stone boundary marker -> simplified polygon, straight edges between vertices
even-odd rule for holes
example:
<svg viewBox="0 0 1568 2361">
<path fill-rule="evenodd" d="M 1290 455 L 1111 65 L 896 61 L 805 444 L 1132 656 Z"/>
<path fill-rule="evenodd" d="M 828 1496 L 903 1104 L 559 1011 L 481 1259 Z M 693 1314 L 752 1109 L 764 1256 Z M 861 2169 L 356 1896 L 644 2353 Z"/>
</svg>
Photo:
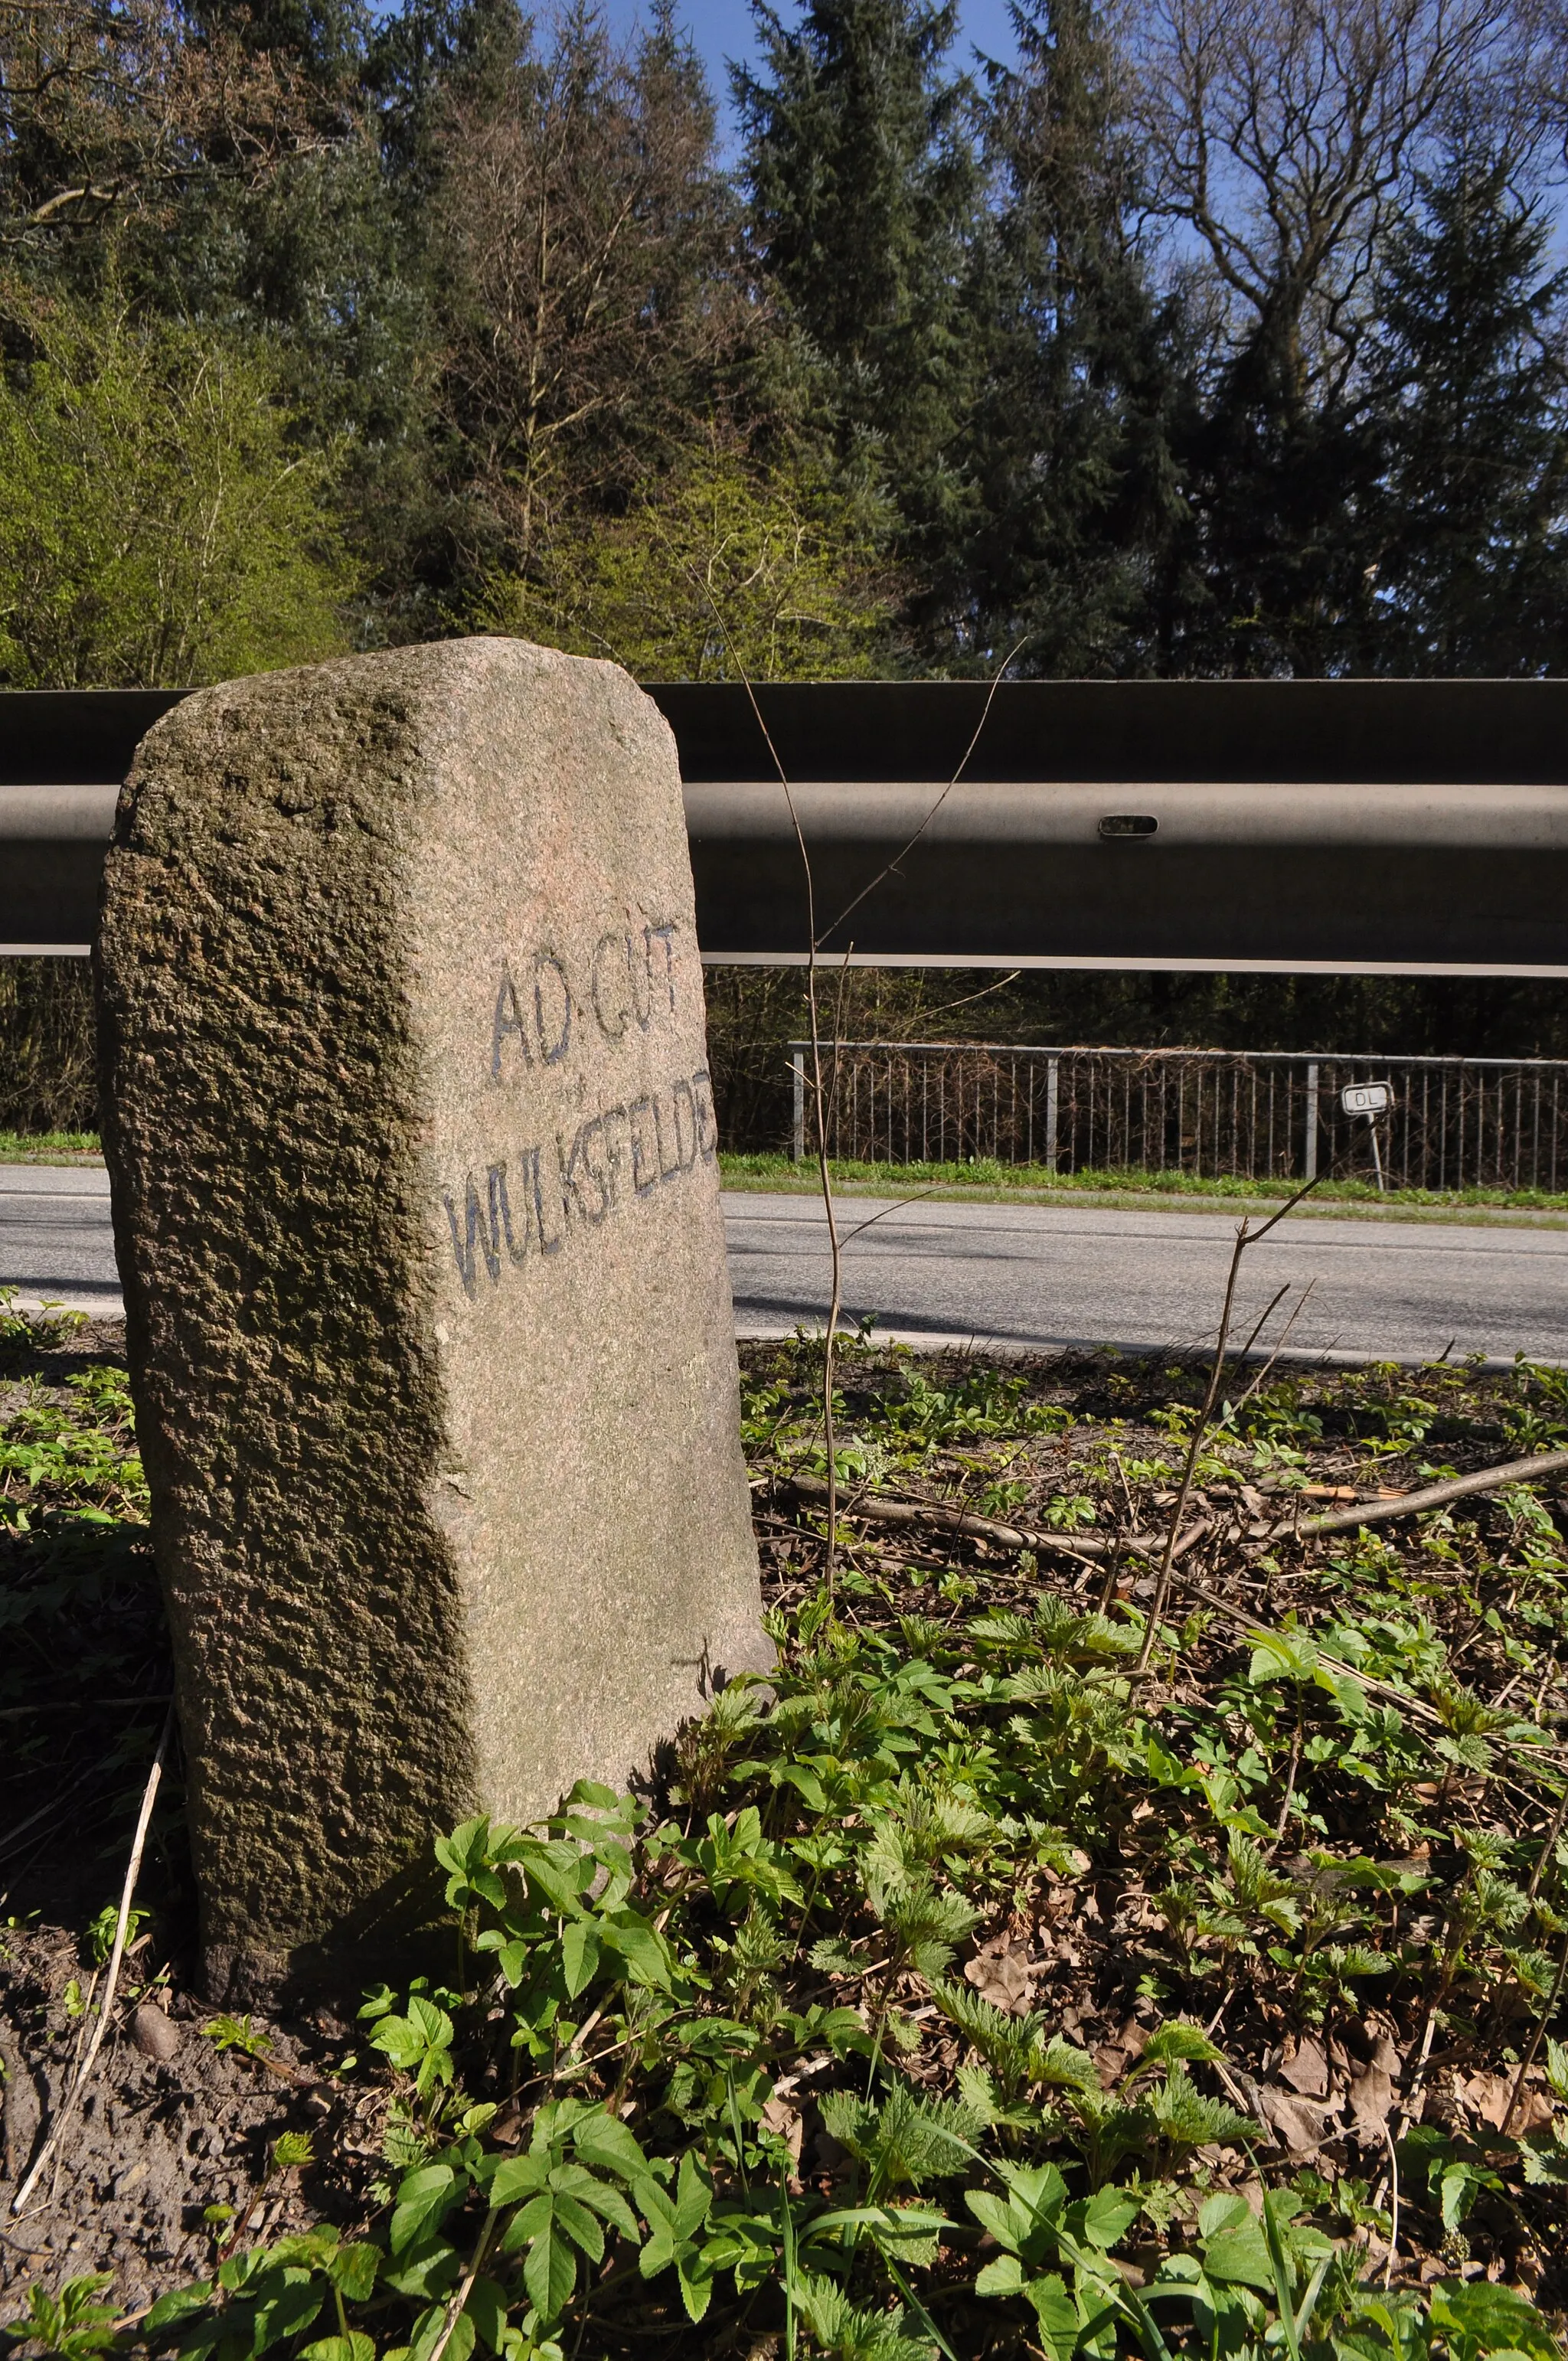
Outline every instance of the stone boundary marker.
<svg viewBox="0 0 1568 2361">
<path fill-rule="evenodd" d="M 431 1834 L 477 1809 L 526 1822 L 585 1775 L 621 1786 L 729 1673 L 767 1667 L 737 1392 L 692 888 L 674 740 L 657 709 L 617 667 L 499 639 L 424 646 L 229 683 L 185 700 L 143 741 L 119 807 L 96 948 L 107 1162 L 156 1554 L 172 1626 L 209 1989 L 216 1998 L 358 1973 L 421 1922 Z"/>
</svg>

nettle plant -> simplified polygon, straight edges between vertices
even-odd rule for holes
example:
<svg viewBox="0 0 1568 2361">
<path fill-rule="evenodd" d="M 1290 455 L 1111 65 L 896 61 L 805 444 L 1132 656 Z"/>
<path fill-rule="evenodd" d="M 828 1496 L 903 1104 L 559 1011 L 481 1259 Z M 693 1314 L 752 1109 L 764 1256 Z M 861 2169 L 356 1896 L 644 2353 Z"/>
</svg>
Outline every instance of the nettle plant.
<svg viewBox="0 0 1568 2361">
<path fill-rule="evenodd" d="M 797 1523 L 771 1681 L 734 1684 L 677 1740 L 668 1788 L 651 1805 L 584 1785 L 535 1830 L 474 1819 L 442 1840 L 447 1978 L 367 1997 L 354 2119 L 382 2110 L 381 2177 L 367 2190 L 321 2117 L 311 2153 L 274 2141 L 267 2187 L 296 2190 L 328 2220 L 247 2246 L 247 2216 L 212 2224 L 212 2270 L 127 2327 L 87 2279 L 32 2298 L 24 2333 L 71 2361 L 138 2339 L 199 2361 L 615 2360 L 661 2350 L 914 2361 L 1019 2350 L 1053 2361 L 1548 2361 L 1553 2326 L 1509 2280 L 1568 2246 L 1568 2057 L 1554 2042 L 1568 1922 L 1563 1758 L 1536 1713 L 1568 1632 L 1568 1565 L 1556 1523 L 1526 1499 L 1498 1500 L 1483 1524 L 1433 1518 L 1406 1539 L 1345 1536 L 1296 1572 L 1276 1554 L 1247 1561 L 1248 1579 L 1285 1588 L 1266 1629 L 1175 1606 L 1142 1672 L 1146 1609 L 1096 1566 L 1074 1589 L 1025 1555 L 988 1566 L 843 1546 L 832 1587 L 797 1577 L 821 1565 L 820 1535 Z M 1125 1372 L 1097 1378 L 1100 1426 L 1070 1466 L 1058 1443 L 1069 1414 L 973 1369 L 911 1385 L 897 1356 L 843 1359 L 841 1454 L 939 1481 L 948 1498 L 1036 1482 L 1026 1447 L 1036 1442 L 1077 1532 L 1132 1531 L 1176 1475 Z M 1435 1431 L 1458 1420 L 1454 1384 L 1398 1374 L 1309 1396 L 1301 1379 L 1253 1398 L 1197 1463 L 1215 1512 L 1253 1482 L 1300 1483 L 1325 1426 Z M 1304 2167 L 1257 2112 L 1287 2057 L 1315 2055 L 1341 2081 L 1385 2041 L 1403 2063 L 1398 2096 L 1358 2148 L 1354 2128 Z M 752 1448 L 785 1474 L 824 1442 L 804 1351 L 751 1397 Z M 214 2042 L 261 2058 L 269 2035 L 247 2019 L 214 2019 Z M 1556 1396 L 1528 1394 L 1554 1442 Z"/>
<path fill-rule="evenodd" d="M 453 1984 L 372 1993 L 362 2014 L 396 2081 L 378 2215 L 356 2239 L 324 2226 L 223 2259 L 213 2279 L 162 2300 L 143 2332 L 191 2361 L 247 2361 L 276 2346 L 312 2361 L 467 2361 L 476 2351 L 527 2361 L 643 2351 L 651 2331 L 693 2351 L 729 2349 L 746 2323 L 785 2353 L 864 2361 L 956 2360 L 1008 2335 L 1058 2361 L 1131 2356 L 1401 2361 L 1555 2352 L 1550 2325 L 1521 2295 L 1454 2275 L 1425 2293 L 1387 2290 L 1315 2218 L 1324 2190 L 1207 2188 L 1203 2156 L 1247 2154 L 1262 2126 L 1202 2080 L 1225 2065 L 1220 2043 L 1173 2007 L 1110 2064 L 1036 2009 L 997 2006 L 958 1971 L 981 1932 L 1030 1894 L 1081 1880 L 1107 1821 L 1163 1835 L 1205 1864 L 1206 1929 L 1186 1933 L 1193 1978 L 1248 1957 L 1319 2020 L 1372 1966 L 1351 1956 L 1354 1937 L 1426 1883 L 1357 1855 L 1294 1879 L 1270 1866 L 1271 1836 L 1234 1772 L 1164 1745 L 1133 1702 L 1127 1624 L 1043 1597 L 1035 1611 L 905 1620 L 896 1632 L 852 1629 L 821 1593 L 773 1624 L 784 1658 L 771 1686 L 737 1685 L 680 1745 L 680 1811 L 663 1820 L 604 1788 L 584 1784 L 538 1833 L 473 1819 L 437 1846 L 452 1914 Z M 1502 2180 L 1486 2158 L 1405 2139 L 1406 2202 L 1459 2221 Z M 1515 1939 L 1521 1916 L 1500 1907 L 1497 1867 L 1477 1857 L 1449 1942 Z M 1334 1716 L 1344 1705 L 1288 1633 L 1255 1670 L 1257 1696 L 1299 1687 Z M 1561 2139 L 1536 2127 L 1530 2169 L 1568 2178 Z M 1333 1959 L 1332 1991 L 1312 1984 L 1313 1960 Z"/>
</svg>

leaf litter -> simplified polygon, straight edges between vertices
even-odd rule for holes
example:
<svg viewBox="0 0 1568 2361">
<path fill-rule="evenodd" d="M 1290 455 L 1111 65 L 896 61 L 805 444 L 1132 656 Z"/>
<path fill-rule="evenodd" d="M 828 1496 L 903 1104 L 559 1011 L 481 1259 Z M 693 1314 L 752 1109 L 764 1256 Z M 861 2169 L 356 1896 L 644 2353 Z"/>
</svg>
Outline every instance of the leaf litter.
<svg viewBox="0 0 1568 2361">
<path fill-rule="evenodd" d="M 1025 1367 L 881 1348 L 870 1335 L 839 1353 L 837 1574 L 825 1588 L 821 1505 L 795 1479 L 824 1477 L 819 1338 L 744 1348 L 743 1409 L 777 1674 L 726 1689 L 634 1799 L 581 1788 L 543 1829 L 468 1823 L 439 1844 L 452 1917 L 440 1979 L 304 2016 L 214 2018 L 189 1986 L 194 1928 L 176 1777 L 156 1818 L 117 2016 L 46 2203 L 2 2232 L 12 2339 L 78 2361 L 109 2347 L 323 2361 L 720 2353 L 863 2356 L 1284 2355 L 1348 2361 L 1553 2353 L 1568 2290 L 1568 2051 L 1557 2041 L 1568 1947 L 1568 1550 L 1552 1484 L 1475 1496 L 1417 1520 L 1301 1539 L 1295 1512 L 1380 1499 L 1568 1443 L 1568 1378 L 1543 1367 L 1277 1371 L 1201 1438 L 1169 1598 L 1140 1675 L 1153 1566 L 1132 1548 L 1172 1507 L 1207 1373 L 1189 1360 L 1073 1355 Z M 1 1944 L 6 2207 L 79 2048 L 169 1675 L 117 1338 L 0 1318 L 0 1547 L 5 1554 Z M 1034 1551 L 921 1521 L 932 1508 L 1036 1535 Z M 877 1501 L 916 1511 L 894 1525 L 859 1512 Z"/>
</svg>

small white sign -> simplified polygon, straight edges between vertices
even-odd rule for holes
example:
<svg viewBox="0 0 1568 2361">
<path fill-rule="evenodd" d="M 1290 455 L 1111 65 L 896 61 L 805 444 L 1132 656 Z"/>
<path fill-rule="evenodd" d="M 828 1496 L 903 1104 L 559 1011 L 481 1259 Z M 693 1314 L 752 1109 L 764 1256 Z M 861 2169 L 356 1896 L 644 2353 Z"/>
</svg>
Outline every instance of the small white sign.
<svg viewBox="0 0 1568 2361">
<path fill-rule="evenodd" d="M 1385 1082 L 1345 1085 L 1341 1093 L 1342 1107 L 1345 1114 L 1374 1116 L 1387 1112 L 1391 1103 L 1392 1093 L 1391 1085 Z"/>
</svg>

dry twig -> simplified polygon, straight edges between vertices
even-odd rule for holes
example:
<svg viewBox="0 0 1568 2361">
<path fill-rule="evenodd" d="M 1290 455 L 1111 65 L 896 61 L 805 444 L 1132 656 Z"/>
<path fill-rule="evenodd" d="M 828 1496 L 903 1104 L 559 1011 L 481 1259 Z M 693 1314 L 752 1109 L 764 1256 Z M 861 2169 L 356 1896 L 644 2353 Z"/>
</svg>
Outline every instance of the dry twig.
<svg viewBox="0 0 1568 2361">
<path fill-rule="evenodd" d="M 1297 1529 L 1303 1537 L 1354 1529 L 1420 1514 L 1464 1498 L 1484 1494 L 1517 1482 L 1533 1482 L 1568 1468 L 1568 1451 L 1560 1451 L 1522 1458 L 1403 1495 L 1392 1500 L 1372 1502 L 1304 1520 Z M 1294 1529 L 1282 1525 L 1281 1532 Z"/>
<path fill-rule="evenodd" d="M 1241 1263 L 1245 1251 L 1287 1217 L 1317 1183 L 1316 1177 L 1303 1184 L 1277 1212 L 1254 1232 L 1246 1216 L 1237 1227 L 1223 1305 L 1212 1366 L 1204 1398 L 1192 1429 L 1176 1499 L 1170 1513 L 1165 1550 L 1148 1613 L 1137 1669 L 1146 1670 L 1168 1600 L 1181 1520 L 1195 1476 L 1198 1460 L 1224 1373 L 1228 1338 Z"/>
<path fill-rule="evenodd" d="M 12 2214 L 20 2214 L 67 2128 L 84 2091 L 110 2021 L 125 1950 L 133 1899 L 148 1831 L 173 1725 L 174 1710 L 170 1704 L 146 1784 L 126 1875 L 99 2015 L 88 2048 L 56 2119 L 11 2207 Z"/>
</svg>

